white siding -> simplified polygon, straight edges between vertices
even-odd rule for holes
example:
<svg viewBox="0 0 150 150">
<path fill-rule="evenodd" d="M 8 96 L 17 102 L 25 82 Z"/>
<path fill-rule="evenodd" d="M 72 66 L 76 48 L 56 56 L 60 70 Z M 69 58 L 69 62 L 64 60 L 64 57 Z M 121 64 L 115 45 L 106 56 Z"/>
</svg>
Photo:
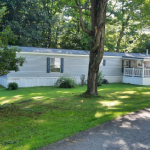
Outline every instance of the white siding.
<svg viewBox="0 0 150 150">
<path fill-rule="evenodd" d="M 7 87 L 8 83 L 6 74 L 5 76 L 1 76 L 0 79 L 0 85 L 5 86 L 3 87 Z"/>
<path fill-rule="evenodd" d="M 8 74 L 8 83 L 13 82 L 14 82 L 18 83 L 19 87 L 24 87 L 43 86 L 53 86 L 59 76 L 66 74 L 70 75 L 70 76 L 74 77 L 78 84 L 82 81 L 80 81 L 80 77 L 83 73 L 87 78 L 88 72 L 89 56 L 73 56 L 65 55 L 67 56 L 61 55 L 56 55 L 58 56 L 47 54 L 21 54 L 17 56 L 21 56 L 26 57 L 26 63 L 22 66 L 24 67 L 20 67 L 20 71 L 16 72 L 13 71 Z M 111 57 L 103 56 L 106 61 L 106 65 L 104 67 L 102 62 L 99 69 L 102 70 L 102 74 L 103 74 L 105 79 L 106 79 L 111 83 L 122 82 L 122 59 L 119 57 Z M 53 73 L 47 73 L 47 57 L 54 58 L 64 58 L 64 73 L 57 73 L 51 72 Z"/>
<path fill-rule="evenodd" d="M 122 83 L 123 77 L 124 76 L 104 76 L 104 79 L 107 79 L 109 83 Z"/>
<path fill-rule="evenodd" d="M 36 55 L 31 54 L 33 55 L 21 55 L 25 57 L 26 57 L 26 63 L 22 66 L 24 67 L 20 67 L 20 71 L 16 72 L 12 71 L 12 72 L 8 74 L 8 77 L 57 77 L 61 76 L 66 73 L 72 76 L 79 76 L 83 74 L 88 75 L 88 71 L 89 57 L 73 56 L 58 56 L 50 55 L 52 56 L 44 55 Z M 100 71 L 102 70 L 103 75 L 106 76 L 122 76 L 122 59 L 120 58 L 113 58 L 105 56 L 104 57 L 105 61 L 106 59 L 106 64 L 107 65 L 103 66 L 102 62 L 100 66 Z M 47 73 L 47 57 L 54 58 L 64 58 L 64 73 Z"/>
<path fill-rule="evenodd" d="M 103 72 L 101 73 L 105 76 L 103 77 L 108 76 L 122 76 L 123 75 L 122 70 L 122 59 L 120 58 L 113 58 L 109 57 L 109 58 L 104 56 L 104 58 L 102 59 L 106 60 L 106 62 L 105 66 L 101 65 L 100 64 L 100 69 L 99 70 Z"/>
<path fill-rule="evenodd" d="M 88 64 L 89 58 L 87 57 L 76 57 L 62 56 L 57 56 L 51 55 L 53 56 L 41 55 L 21 55 L 25 57 L 26 57 L 26 63 L 22 66 L 24 67 L 20 67 L 20 71 L 16 72 L 12 71 L 12 72 L 8 74 L 8 77 L 57 77 L 61 76 L 66 73 L 72 76 L 79 76 L 83 74 L 87 75 L 88 73 Z M 47 73 L 47 57 L 54 58 L 64 58 L 64 73 Z"/>
<path fill-rule="evenodd" d="M 146 68 L 150 68 L 150 62 L 148 60 L 146 63 Z"/>
</svg>

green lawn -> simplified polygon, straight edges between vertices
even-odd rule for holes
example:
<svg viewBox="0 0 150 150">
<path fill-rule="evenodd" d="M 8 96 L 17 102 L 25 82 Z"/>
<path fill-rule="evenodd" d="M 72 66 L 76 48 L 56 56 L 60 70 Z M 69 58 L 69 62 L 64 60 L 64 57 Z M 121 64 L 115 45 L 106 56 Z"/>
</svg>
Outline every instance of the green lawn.
<svg viewBox="0 0 150 150">
<path fill-rule="evenodd" d="M 83 87 L 79 86 L 73 89 L 62 89 L 55 87 L 44 87 L 24 88 L 20 88 L 15 91 L 9 91 L 4 88 L 0 87 L 0 150 L 34 150 L 64 138 L 72 135 L 76 133 L 98 125 L 117 117 L 146 107 L 150 107 L 150 86 L 140 86 L 125 84 L 110 84 L 106 85 L 101 85 L 98 89 L 100 96 L 94 97 L 84 97 L 79 95 L 86 90 L 86 86 Z M 5 103 L 12 103 L 11 105 L 1 106 Z M 27 102 L 24 100 L 30 100 L 32 101 Z M 25 102 L 18 103 L 22 101 Z"/>
</svg>

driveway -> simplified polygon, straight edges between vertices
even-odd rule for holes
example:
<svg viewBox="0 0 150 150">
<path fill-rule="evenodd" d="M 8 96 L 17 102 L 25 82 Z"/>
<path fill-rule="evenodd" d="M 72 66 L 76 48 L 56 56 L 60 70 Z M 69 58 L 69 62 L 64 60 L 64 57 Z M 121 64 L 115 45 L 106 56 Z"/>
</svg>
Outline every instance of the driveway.
<svg viewBox="0 0 150 150">
<path fill-rule="evenodd" d="M 40 150 L 150 150 L 150 108 L 146 108 L 146 109 L 141 110 L 116 119 L 111 121 L 109 121 L 103 124 L 85 131 L 76 134 L 63 140 L 39 149 Z"/>
</svg>

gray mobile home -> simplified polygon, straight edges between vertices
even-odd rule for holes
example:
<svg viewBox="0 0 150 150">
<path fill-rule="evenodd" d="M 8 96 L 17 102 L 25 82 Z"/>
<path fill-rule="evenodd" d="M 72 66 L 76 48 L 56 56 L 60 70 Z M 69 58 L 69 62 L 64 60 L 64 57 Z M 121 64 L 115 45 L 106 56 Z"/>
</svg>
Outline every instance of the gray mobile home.
<svg viewBox="0 0 150 150">
<path fill-rule="evenodd" d="M 81 83 L 80 77 L 83 73 L 87 77 L 88 73 L 89 51 L 79 50 L 54 49 L 49 48 L 22 47 L 21 48 L 21 52 L 16 55 L 26 57 L 26 63 L 22 66 L 18 72 L 11 71 L 9 74 L 0 77 L 0 84 L 7 88 L 8 83 L 13 82 L 18 83 L 19 87 L 24 87 L 45 86 L 53 86 L 57 79 L 61 76 L 67 74 L 70 76 L 74 77 L 77 83 Z M 111 83 L 117 83 L 121 82 L 135 84 L 146 85 L 150 85 L 150 55 L 142 54 L 126 53 L 108 52 L 104 52 L 104 56 L 99 69 L 107 80 Z"/>
</svg>

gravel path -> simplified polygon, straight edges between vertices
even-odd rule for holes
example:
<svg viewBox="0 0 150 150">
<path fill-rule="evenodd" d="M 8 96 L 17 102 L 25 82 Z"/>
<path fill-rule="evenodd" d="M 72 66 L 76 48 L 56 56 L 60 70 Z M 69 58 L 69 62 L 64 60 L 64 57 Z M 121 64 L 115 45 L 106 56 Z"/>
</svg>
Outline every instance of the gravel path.
<svg viewBox="0 0 150 150">
<path fill-rule="evenodd" d="M 39 149 L 40 150 L 150 150 L 150 108 L 146 108 L 146 109 L 141 110 L 127 115 L 111 121 L 109 121 L 103 124 L 85 131 L 79 133 L 63 140 Z"/>
</svg>

